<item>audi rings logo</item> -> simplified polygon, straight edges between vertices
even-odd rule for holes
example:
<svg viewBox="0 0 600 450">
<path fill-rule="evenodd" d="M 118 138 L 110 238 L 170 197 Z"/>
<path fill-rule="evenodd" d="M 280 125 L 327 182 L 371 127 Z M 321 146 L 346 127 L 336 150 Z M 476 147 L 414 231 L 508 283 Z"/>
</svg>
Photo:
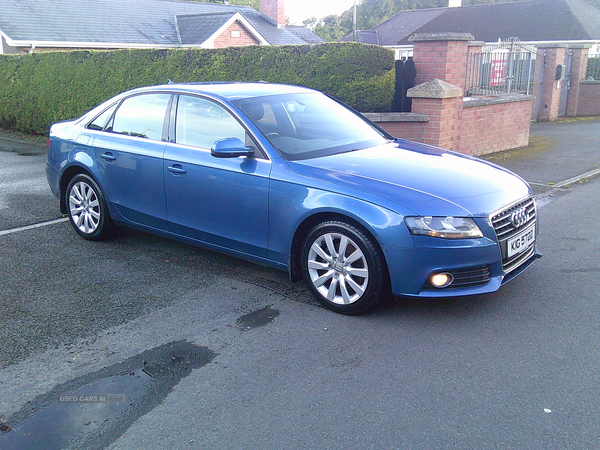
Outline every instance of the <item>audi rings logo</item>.
<svg viewBox="0 0 600 450">
<path fill-rule="evenodd" d="M 526 223 L 528 219 L 528 215 L 525 206 L 514 211 L 511 216 L 511 221 L 513 225 L 515 228 L 519 228 L 526 224 Z"/>
</svg>

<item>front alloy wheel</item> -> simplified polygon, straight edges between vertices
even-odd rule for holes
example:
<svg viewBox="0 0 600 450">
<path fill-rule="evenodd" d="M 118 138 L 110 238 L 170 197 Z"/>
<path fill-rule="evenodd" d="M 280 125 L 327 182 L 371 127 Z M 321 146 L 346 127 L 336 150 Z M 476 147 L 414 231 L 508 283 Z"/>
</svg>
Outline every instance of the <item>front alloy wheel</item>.
<svg viewBox="0 0 600 450">
<path fill-rule="evenodd" d="M 326 307 L 335 311 L 346 314 L 359 314 L 373 308 L 380 300 L 385 282 L 383 257 L 370 236 L 355 226 L 343 222 L 331 221 L 317 225 L 309 234 L 305 242 L 302 254 L 303 272 L 313 296 Z"/>
<path fill-rule="evenodd" d="M 86 174 L 79 174 L 74 177 L 69 184 L 66 193 L 66 197 L 70 221 L 75 230 L 83 237 L 90 240 L 99 240 L 108 236 L 113 229 L 113 224 L 108 212 L 104 198 L 100 189 L 94 180 Z"/>
</svg>

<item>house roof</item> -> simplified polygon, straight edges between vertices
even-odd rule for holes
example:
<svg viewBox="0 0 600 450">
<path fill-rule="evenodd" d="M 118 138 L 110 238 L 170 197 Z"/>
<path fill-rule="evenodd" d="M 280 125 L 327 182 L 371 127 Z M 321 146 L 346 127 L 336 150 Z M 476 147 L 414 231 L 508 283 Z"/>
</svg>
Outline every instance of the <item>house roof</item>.
<svg viewBox="0 0 600 450">
<path fill-rule="evenodd" d="M 408 11 L 402 11 L 371 30 L 377 33 L 380 45 L 389 46 L 410 44 L 409 37 L 416 33 L 469 32 L 479 41 L 491 42 L 516 36 L 523 41 L 591 41 L 600 40 L 600 8 L 584 0 L 531 0 L 522 2 L 487 4 L 449 8 L 438 8 Z"/>
<path fill-rule="evenodd" d="M 322 38 L 317 35 L 306 28 L 301 26 L 297 26 L 287 25 L 286 29 L 304 41 L 310 44 L 315 44 L 324 42 Z"/>
<path fill-rule="evenodd" d="M 367 44 L 378 45 L 380 44 L 379 37 L 378 33 L 376 31 L 366 30 L 356 30 L 356 37 L 357 41 Z"/>
<path fill-rule="evenodd" d="M 163 0 L 108 0 L 3 0 L 0 12 L 0 30 L 10 43 L 18 43 L 62 47 L 84 46 L 123 47 L 169 47 L 201 45 L 238 12 L 254 31 L 259 34 L 265 43 L 277 45 L 307 44 L 305 40 L 285 28 L 279 28 L 273 20 L 250 7 Z"/>
</svg>

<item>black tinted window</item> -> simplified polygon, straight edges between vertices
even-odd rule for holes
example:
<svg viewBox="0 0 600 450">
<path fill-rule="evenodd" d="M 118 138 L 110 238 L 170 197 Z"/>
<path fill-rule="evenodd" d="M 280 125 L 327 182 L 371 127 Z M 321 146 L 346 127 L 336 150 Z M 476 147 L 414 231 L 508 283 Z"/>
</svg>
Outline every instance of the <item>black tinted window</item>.
<svg viewBox="0 0 600 450">
<path fill-rule="evenodd" d="M 170 97 L 170 94 L 147 94 L 132 97 L 125 99 L 119 107 L 115 114 L 112 130 L 117 133 L 157 140 L 161 140 L 163 128 L 166 112 Z"/>
</svg>

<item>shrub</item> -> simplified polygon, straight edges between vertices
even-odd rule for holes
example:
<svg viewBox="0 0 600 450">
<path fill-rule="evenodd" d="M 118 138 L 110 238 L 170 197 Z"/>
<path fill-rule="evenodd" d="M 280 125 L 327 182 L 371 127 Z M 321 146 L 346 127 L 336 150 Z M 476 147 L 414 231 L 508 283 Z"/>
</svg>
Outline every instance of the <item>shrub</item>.
<svg viewBox="0 0 600 450">
<path fill-rule="evenodd" d="M 37 53 L 26 55 L 0 55 L 0 126 L 30 133 L 45 134 L 52 123 L 77 117 L 101 102 L 123 91 L 141 86 L 163 84 L 170 80 L 176 82 L 223 81 L 264 81 L 299 85 L 320 90 L 362 111 L 389 111 L 393 94 L 394 62 L 393 52 L 382 47 L 353 43 L 333 43 L 314 46 L 261 46 L 187 50 L 175 49 L 152 50 L 80 51 Z"/>
</svg>

